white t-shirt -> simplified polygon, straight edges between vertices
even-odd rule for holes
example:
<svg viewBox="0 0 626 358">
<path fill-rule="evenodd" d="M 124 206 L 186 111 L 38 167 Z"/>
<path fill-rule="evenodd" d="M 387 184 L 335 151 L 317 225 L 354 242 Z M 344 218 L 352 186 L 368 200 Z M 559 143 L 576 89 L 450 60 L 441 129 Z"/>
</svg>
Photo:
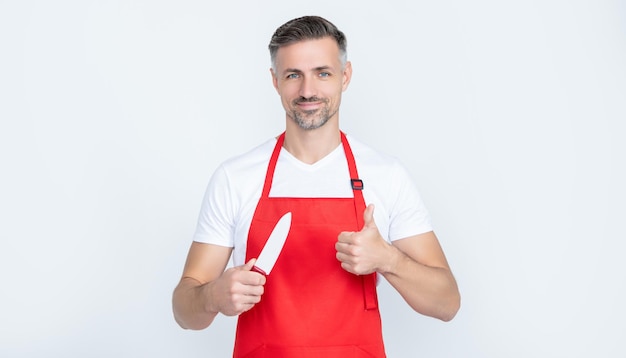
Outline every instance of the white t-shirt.
<svg viewBox="0 0 626 358">
<path fill-rule="evenodd" d="M 245 263 L 246 243 L 251 221 L 261 194 L 271 154 L 276 144 L 277 139 L 273 138 L 246 153 L 227 160 L 217 168 L 208 184 L 201 208 L 193 240 L 198 242 L 233 247 L 233 264 L 237 266 Z M 353 152 L 359 177 L 363 182 L 363 194 L 366 205 L 375 204 L 374 219 L 381 235 L 390 242 L 396 240 L 431 231 L 430 217 L 406 168 L 396 158 L 380 153 L 347 134 L 348 141 Z M 349 172 L 343 148 L 341 143 L 335 150 L 314 164 L 307 164 L 300 161 L 283 148 L 279 155 L 269 197 L 353 197 Z"/>
</svg>

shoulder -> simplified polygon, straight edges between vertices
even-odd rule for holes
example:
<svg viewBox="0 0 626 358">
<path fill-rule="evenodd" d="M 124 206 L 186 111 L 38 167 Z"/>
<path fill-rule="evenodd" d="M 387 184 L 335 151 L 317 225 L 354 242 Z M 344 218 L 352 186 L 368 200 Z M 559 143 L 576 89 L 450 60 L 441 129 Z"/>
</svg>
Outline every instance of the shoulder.
<svg viewBox="0 0 626 358">
<path fill-rule="evenodd" d="M 228 176 L 237 175 L 243 175 L 260 169 L 264 170 L 267 166 L 268 161 L 276 144 L 276 138 L 272 138 L 243 153 L 229 158 L 222 162 L 219 168 Z"/>
<path fill-rule="evenodd" d="M 267 170 L 268 160 L 277 141 L 273 138 L 241 154 L 228 158 L 221 163 L 214 172 L 209 182 L 207 190 L 207 194 L 211 197 L 221 198 L 222 203 L 233 205 L 233 210 L 235 210 L 243 205 L 242 201 L 249 197 L 256 195 L 262 187 L 263 183 L 263 179 Z"/>
<path fill-rule="evenodd" d="M 361 167 L 366 170 L 374 170 L 378 173 L 387 173 L 391 174 L 400 170 L 402 171 L 404 167 L 397 157 L 381 151 L 371 146 L 348 134 L 345 134 L 360 171 Z"/>
<path fill-rule="evenodd" d="M 381 200 L 386 200 L 388 205 L 392 205 L 396 200 L 405 195 L 407 189 L 414 186 L 413 180 L 409 172 L 405 166 L 397 157 L 381 151 L 371 146 L 366 144 L 351 136 L 346 135 L 354 156 L 359 176 L 364 182 L 364 186 L 370 195 L 377 197 Z"/>
</svg>

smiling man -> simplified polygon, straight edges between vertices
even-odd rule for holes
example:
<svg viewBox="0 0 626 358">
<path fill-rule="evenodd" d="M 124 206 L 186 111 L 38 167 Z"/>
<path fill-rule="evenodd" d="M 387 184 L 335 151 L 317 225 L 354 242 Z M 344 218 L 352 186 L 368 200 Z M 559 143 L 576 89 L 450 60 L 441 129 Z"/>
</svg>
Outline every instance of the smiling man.
<svg viewBox="0 0 626 358">
<path fill-rule="evenodd" d="M 351 64 L 345 61 L 345 57 L 338 56 L 340 51 L 334 39 L 327 37 L 296 43 L 280 48 L 280 54 L 276 59 L 276 66 L 272 68 L 272 74 L 274 86 L 281 97 L 287 116 L 293 120 L 303 129 L 316 129 L 322 127 L 329 119 L 337 120 L 342 91 L 347 88 L 351 75 Z M 280 72 L 276 71 L 280 68 Z"/>
<path fill-rule="evenodd" d="M 384 277 L 416 312 L 446 321 L 454 317 L 460 306 L 460 297 L 456 283 L 416 187 L 404 166 L 391 156 L 380 153 L 340 130 L 339 115 L 342 94 L 348 87 L 352 74 L 351 64 L 347 61 L 346 38 L 332 23 L 318 16 L 306 16 L 289 21 L 277 29 L 269 43 L 272 81 L 285 110 L 286 127 L 283 133 L 239 156 L 226 160 L 217 168 L 208 185 L 182 277 L 173 294 L 174 319 L 185 329 L 202 329 L 210 325 L 217 314 L 239 316 L 233 357 L 385 357 L 376 287 L 377 277 Z M 283 244 L 275 245 L 272 229 L 286 213 L 290 213 L 291 222 Z M 274 249 L 271 272 L 255 269 L 256 259 Z M 225 269 L 232 254 L 234 267 Z"/>
</svg>

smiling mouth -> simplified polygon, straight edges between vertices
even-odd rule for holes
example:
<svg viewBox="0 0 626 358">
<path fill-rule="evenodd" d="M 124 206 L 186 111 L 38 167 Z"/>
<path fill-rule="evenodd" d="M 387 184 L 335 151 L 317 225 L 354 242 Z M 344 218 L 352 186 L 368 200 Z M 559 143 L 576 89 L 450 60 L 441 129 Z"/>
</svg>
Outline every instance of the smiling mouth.
<svg viewBox="0 0 626 358">
<path fill-rule="evenodd" d="M 307 102 L 305 103 L 298 103 L 297 106 L 302 109 L 307 111 L 314 110 L 318 109 L 322 104 L 322 102 Z"/>
<path fill-rule="evenodd" d="M 319 108 L 319 106 L 323 105 L 325 102 L 323 99 L 315 97 L 311 97 L 313 98 L 301 98 L 294 101 L 294 104 L 300 108 L 304 110 L 315 110 Z"/>
</svg>

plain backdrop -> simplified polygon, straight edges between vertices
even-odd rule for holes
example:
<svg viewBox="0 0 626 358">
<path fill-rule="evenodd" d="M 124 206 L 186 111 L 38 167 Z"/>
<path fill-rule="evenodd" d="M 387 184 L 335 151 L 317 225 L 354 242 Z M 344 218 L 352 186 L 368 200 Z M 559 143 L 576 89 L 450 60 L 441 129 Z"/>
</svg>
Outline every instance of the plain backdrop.
<svg viewBox="0 0 626 358">
<path fill-rule="evenodd" d="M 414 313 L 385 281 L 380 284 L 380 300 L 388 357 L 626 357 L 626 267 L 624 260 L 626 184 L 626 4 L 622 1 L 583 0 L 575 1 L 314 1 L 0 1 L 0 357 L 229 357 L 233 341 L 236 318 L 220 316 L 208 330 L 186 331 L 177 326 L 171 313 L 171 294 L 180 277 L 207 181 L 221 160 L 243 152 L 284 130 L 284 113 L 270 80 L 267 42 L 277 26 L 297 16 L 315 14 L 328 18 L 347 34 L 354 76 L 344 98 L 340 117 L 343 130 L 398 158 L 412 171 L 462 292 L 462 308 L 453 322 L 445 323 Z"/>
</svg>

